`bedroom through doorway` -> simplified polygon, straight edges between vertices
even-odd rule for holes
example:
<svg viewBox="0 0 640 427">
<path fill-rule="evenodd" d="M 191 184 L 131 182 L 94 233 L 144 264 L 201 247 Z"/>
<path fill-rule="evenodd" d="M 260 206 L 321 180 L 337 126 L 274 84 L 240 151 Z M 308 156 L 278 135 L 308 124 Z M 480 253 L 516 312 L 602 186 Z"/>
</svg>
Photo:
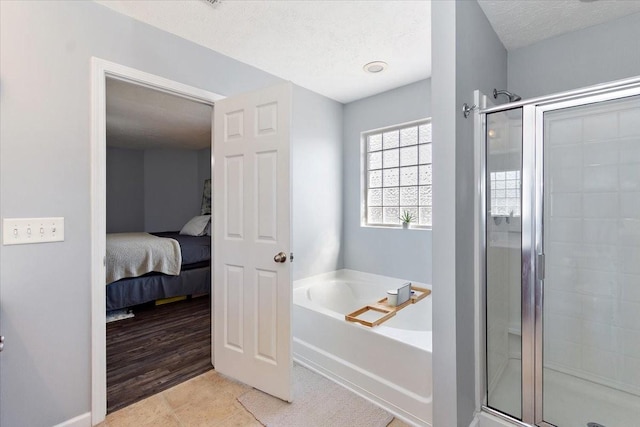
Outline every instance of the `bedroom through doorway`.
<svg viewBox="0 0 640 427">
<path fill-rule="evenodd" d="M 213 104 L 117 78 L 105 78 L 105 128 L 106 142 L 105 155 L 106 295 L 106 413 L 113 412 L 212 369 L 211 320 L 211 267 L 212 251 L 211 224 L 212 130 Z"/>
</svg>

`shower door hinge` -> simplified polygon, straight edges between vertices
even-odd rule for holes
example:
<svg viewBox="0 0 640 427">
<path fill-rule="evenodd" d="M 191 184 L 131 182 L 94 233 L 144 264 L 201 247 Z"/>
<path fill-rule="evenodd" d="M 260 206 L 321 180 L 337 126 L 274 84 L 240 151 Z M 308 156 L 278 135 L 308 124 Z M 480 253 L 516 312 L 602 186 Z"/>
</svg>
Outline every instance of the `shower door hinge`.
<svg viewBox="0 0 640 427">
<path fill-rule="evenodd" d="M 537 278 L 539 280 L 544 280 L 545 278 L 545 257 L 544 253 L 537 255 L 537 262 L 536 266 Z"/>
</svg>

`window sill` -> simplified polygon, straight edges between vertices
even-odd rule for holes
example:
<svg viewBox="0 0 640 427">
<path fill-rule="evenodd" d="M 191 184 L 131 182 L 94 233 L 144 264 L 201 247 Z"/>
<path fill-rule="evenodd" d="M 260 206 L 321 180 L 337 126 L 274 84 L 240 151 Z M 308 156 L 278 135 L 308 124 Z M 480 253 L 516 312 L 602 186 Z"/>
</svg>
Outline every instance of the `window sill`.
<svg viewBox="0 0 640 427">
<path fill-rule="evenodd" d="M 405 229 L 400 225 L 372 225 L 361 223 L 361 228 L 384 229 L 407 230 L 431 231 L 432 231 L 432 226 L 411 226 L 406 229 Z"/>
</svg>

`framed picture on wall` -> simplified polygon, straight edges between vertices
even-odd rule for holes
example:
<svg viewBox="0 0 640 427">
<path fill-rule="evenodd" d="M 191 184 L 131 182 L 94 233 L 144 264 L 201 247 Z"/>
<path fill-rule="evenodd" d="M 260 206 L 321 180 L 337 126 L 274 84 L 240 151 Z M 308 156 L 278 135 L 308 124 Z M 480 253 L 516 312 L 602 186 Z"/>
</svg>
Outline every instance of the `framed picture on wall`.
<svg viewBox="0 0 640 427">
<path fill-rule="evenodd" d="M 201 215 L 211 215 L 211 179 L 207 179 L 204 183 L 203 195 L 201 207 Z"/>
</svg>

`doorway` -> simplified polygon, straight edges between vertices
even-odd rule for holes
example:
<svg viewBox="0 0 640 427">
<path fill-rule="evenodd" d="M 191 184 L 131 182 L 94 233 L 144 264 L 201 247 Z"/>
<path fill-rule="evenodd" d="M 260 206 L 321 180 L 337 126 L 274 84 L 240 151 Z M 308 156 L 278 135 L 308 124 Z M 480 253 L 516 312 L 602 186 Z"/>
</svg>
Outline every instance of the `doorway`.
<svg viewBox="0 0 640 427">
<path fill-rule="evenodd" d="M 106 86 L 106 179 L 107 283 L 106 288 L 107 322 L 107 412 L 110 413 L 190 379 L 211 369 L 211 253 L 210 218 L 212 122 L 213 106 L 109 77 Z M 167 271 L 166 262 L 181 266 L 178 271 Z M 199 229 L 187 227 L 194 219 L 201 220 Z"/>
<path fill-rule="evenodd" d="M 105 287 L 106 219 L 106 90 L 107 78 L 121 80 L 209 105 L 223 98 L 222 96 L 167 79 L 97 58 L 92 58 L 92 132 L 91 145 L 92 149 L 91 164 L 92 213 L 91 220 L 92 298 L 92 424 L 97 424 L 103 420 L 106 414 L 106 291 Z"/>
</svg>

